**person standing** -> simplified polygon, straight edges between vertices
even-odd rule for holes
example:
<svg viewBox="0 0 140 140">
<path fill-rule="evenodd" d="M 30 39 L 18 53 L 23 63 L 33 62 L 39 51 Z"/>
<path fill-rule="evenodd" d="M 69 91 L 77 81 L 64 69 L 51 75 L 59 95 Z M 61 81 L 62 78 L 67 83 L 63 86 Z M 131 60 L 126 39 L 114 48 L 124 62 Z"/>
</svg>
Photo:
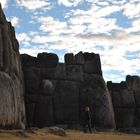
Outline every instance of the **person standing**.
<svg viewBox="0 0 140 140">
<path fill-rule="evenodd" d="M 87 132 L 87 128 L 89 132 L 92 133 L 92 129 L 91 120 L 91 114 L 90 107 L 88 106 L 86 106 L 84 110 L 85 112 L 85 127 L 84 125 L 85 129 L 84 132 Z"/>
</svg>

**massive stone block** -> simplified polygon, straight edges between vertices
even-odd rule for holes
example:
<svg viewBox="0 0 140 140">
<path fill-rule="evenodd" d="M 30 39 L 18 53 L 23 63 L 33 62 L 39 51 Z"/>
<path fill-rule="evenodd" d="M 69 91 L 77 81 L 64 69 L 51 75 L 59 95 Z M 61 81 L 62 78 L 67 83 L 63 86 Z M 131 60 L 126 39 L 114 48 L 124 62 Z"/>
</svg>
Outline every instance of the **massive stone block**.
<svg viewBox="0 0 140 140">
<path fill-rule="evenodd" d="M 24 70 L 24 80 L 26 89 L 24 90 L 26 90 L 26 94 L 38 94 L 39 90 L 40 92 L 41 79 L 40 74 L 40 70 L 38 68 L 32 67 L 25 67 Z"/>
<path fill-rule="evenodd" d="M 79 52 L 79 53 L 75 55 L 75 64 L 79 65 L 83 65 L 85 61 L 84 56 L 82 52 Z"/>
<path fill-rule="evenodd" d="M 85 73 L 94 74 L 102 75 L 101 66 L 100 58 L 98 54 L 90 53 L 84 53 L 84 57 L 85 61 L 84 66 L 84 71 Z"/>
<path fill-rule="evenodd" d="M 115 122 L 114 115 L 111 98 L 105 83 L 102 77 L 98 75 L 87 75 L 87 73 L 84 77 L 84 81 L 81 86 L 80 99 L 80 106 L 81 112 L 80 110 L 81 121 L 83 121 L 84 113 L 84 107 L 86 106 L 90 106 L 92 113 L 92 124 L 97 127 L 108 128 L 115 128 Z"/>
<path fill-rule="evenodd" d="M 0 127 L 5 128 L 25 128 L 25 116 L 24 97 L 24 90 L 23 77 L 20 60 L 19 57 L 18 44 L 16 39 L 15 36 L 14 28 L 12 27 L 11 23 L 7 21 L 3 12 L 0 5 L 0 98 Z"/>
<path fill-rule="evenodd" d="M 79 84 L 75 82 L 65 81 L 58 81 L 56 87 L 54 99 L 54 108 L 56 123 L 74 123 L 79 121 Z"/>
<path fill-rule="evenodd" d="M 140 107 L 140 88 L 139 90 L 135 90 L 134 93 L 135 103 L 137 107 Z"/>
<path fill-rule="evenodd" d="M 55 79 L 64 80 L 66 80 L 66 67 L 64 63 L 58 63 L 55 70 Z"/>
<path fill-rule="evenodd" d="M 112 96 L 113 106 L 116 107 L 135 107 L 135 105 L 134 92 L 130 90 L 129 91 L 127 90 L 119 90 L 121 91 L 116 92 L 118 91 L 114 91 L 112 92 Z"/>
<path fill-rule="evenodd" d="M 69 54 L 65 54 L 65 64 L 68 65 L 74 65 L 75 63 L 75 57 L 73 53 L 67 53 Z"/>
<path fill-rule="evenodd" d="M 3 66 L 3 49 L 2 36 L 2 30 L 0 28 L 0 70 L 2 70 Z"/>
<path fill-rule="evenodd" d="M 131 77 L 132 89 L 134 90 L 138 90 L 140 87 L 140 77 L 138 76 L 133 76 Z"/>
<path fill-rule="evenodd" d="M 132 83 L 131 76 L 129 75 L 127 75 L 126 78 L 127 89 L 131 90 L 132 85 L 131 81 Z"/>
<path fill-rule="evenodd" d="M 24 101 L 23 96 L 20 96 L 23 94 L 22 83 L 20 83 L 19 79 L 15 76 L 13 80 L 9 75 L 4 72 L 0 72 L 0 97 L 1 95 L 0 102 L 1 106 L 0 107 L 0 125 L 1 127 L 10 128 L 24 128 L 25 123 L 24 105 Z"/>
<path fill-rule="evenodd" d="M 140 118 L 139 114 L 140 100 L 140 78 L 137 76 L 132 76 L 128 75 L 127 77 L 126 75 L 126 82 L 116 83 L 107 82 L 109 83 L 107 84 L 111 95 L 112 97 L 113 104 L 115 112 L 116 125 L 118 129 L 121 128 L 139 128 L 140 126 Z"/>
<path fill-rule="evenodd" d="M 134 127 L 136 128 L 140 128 L 140 108 L 136 108 L 135 110 L 135 114 Z"/>
<path fill-rule="evenodd" d="M 42 82 L 41 86 L 41 90 L 43 95 L 45 96 L 49 95 L 47 96 L 52 95 L 53 95 L 56 87 L 56 81 L 55 80 L 43 79 Z"/>
<path fill-rule="evenodd" d="M 37 66 L 40 67 L 47 68 L 45 67 L 49 68 L 52 68 L 57 66 L 58 62 L 58 56 L 55 54 L 51 53 L 47 53 L 43 52 L 45 53 L 39 53 L 37 57 Z"/>
<path fill-rule="evenodd" d="M 134 127 L 135 112 L 135 109 L 133 108 L 115 108 L 115 112 L 116 126 L 118 128 L 130 128 Z"/>
<path fill-rule="evenodd" d="M 37 58 L 31 56 L 26 54 L 22 54 L 21 57 L 22 65 L 24 65 L 24 67 L 29 67 L 36 66 L 36 64 Z"/>
<path fill-rule="evenodd" d="M 34 121 L 34 125 L 40 127 L 50 126 L 54 125 L 54 122 L 53 109 L 52 97 L 48 96 L 39 96 L 35 107 Z"/>
<path fill-rule="evenodd" d="M 40 68 L 40 73 L 42 78 L 45 79 L 54 79 L 55 77 L 55 68 Z"/>
<path fill-rule="evenodd" d="M 6 38 L 7 36 L 5 32 L 3 30 L 3 39 L 4 37 L 3 43 L 4 47 L 3 48 L 3 65 L 4 63 L 3 68 L 6 73 L 8 73 L 10 72 L 10 51 L 9 44 Z M 4 44 L 4 42 L 5 42 L 5 43 Z"/>
<path fill-rule="evenodd" d="M 138 76 L 133 76 L 127 75 L 126 78 L 127 88 L 133 90 L 138 90 L 140 87 L 140 77 Z"/>
<path fill-rule="evenodd" d="M 35 109 L 38 98 L 38 95 L 34 95 L 30 94 L 31 95 L 26 95 L 26 111 L 27 117 L 26 115 L 27 119 L 27 127 L 33 127 L 34 125 L 34 121 Z"/>
<path fill-rule="evenodd" d="M 83 81 L 83 75 L 84 75 L 82 66 L 80 65 L 67 65 L 66 68 L 66 76 L 67 80 L 78 81 Z"/>
</svg>

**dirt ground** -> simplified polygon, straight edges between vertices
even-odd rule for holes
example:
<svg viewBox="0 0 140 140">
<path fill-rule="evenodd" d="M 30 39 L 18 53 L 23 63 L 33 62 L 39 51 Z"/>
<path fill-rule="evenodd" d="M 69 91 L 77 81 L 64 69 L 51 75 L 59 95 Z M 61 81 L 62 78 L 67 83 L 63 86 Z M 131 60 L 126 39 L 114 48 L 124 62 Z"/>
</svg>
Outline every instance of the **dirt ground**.
<svg viewBox="0 0 140 140">
<path fill-rule="evenodd" d="M 34 132 L 24 132 L 16 130 L 0 130 L 0 140 L 140 140 L 140 135 L 128 134 L 116 132 L 95 132 L 92 134 L 85 133 L 81 131 L 67 130 L 66 132 L 66 136 L 60 136 L 52 134 L 48 132 L 44 129 L 41 129 Z"/>
</svg>

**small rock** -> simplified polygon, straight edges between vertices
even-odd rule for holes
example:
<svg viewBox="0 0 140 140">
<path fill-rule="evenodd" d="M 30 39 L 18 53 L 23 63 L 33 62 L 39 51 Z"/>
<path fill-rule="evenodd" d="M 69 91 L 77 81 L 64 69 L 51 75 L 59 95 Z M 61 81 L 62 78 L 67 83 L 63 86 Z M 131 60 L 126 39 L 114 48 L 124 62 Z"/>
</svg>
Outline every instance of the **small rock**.
<svg viewBox="0 0 140 140">
<path fill-rule="evenodd" d="M 62 136 L 66 136 L 66 133 L 64 129 L 57 127 L 49 127 L 48 130 L 49 132 L 55 135 Z"/>
</svg>

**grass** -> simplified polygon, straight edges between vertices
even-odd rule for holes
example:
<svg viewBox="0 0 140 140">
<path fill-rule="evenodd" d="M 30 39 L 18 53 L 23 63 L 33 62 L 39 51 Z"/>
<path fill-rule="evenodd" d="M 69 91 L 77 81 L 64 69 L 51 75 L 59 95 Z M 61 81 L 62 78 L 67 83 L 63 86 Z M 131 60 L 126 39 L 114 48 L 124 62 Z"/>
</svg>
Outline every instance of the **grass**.
<svg viewBox="0 0 140 140">
<path fill-rule="evenodd" d="M 67 136 L 64 137 L 55 135 L 54 134 L 50 134 L 47 130 L 43 129 L 39 129 L 41 130 L 36 131 L 33 133 L 25 132 L 14 130 L 0 130 L 0 140 L 112 140 L 140 140 L 140 135 L 127 134 L 123 133 L 113 132 L 96 132 L 92 134 L 84 133 L 80 131 L 78 131 L 70 130 L 66 131 Z"/>
</svg>

